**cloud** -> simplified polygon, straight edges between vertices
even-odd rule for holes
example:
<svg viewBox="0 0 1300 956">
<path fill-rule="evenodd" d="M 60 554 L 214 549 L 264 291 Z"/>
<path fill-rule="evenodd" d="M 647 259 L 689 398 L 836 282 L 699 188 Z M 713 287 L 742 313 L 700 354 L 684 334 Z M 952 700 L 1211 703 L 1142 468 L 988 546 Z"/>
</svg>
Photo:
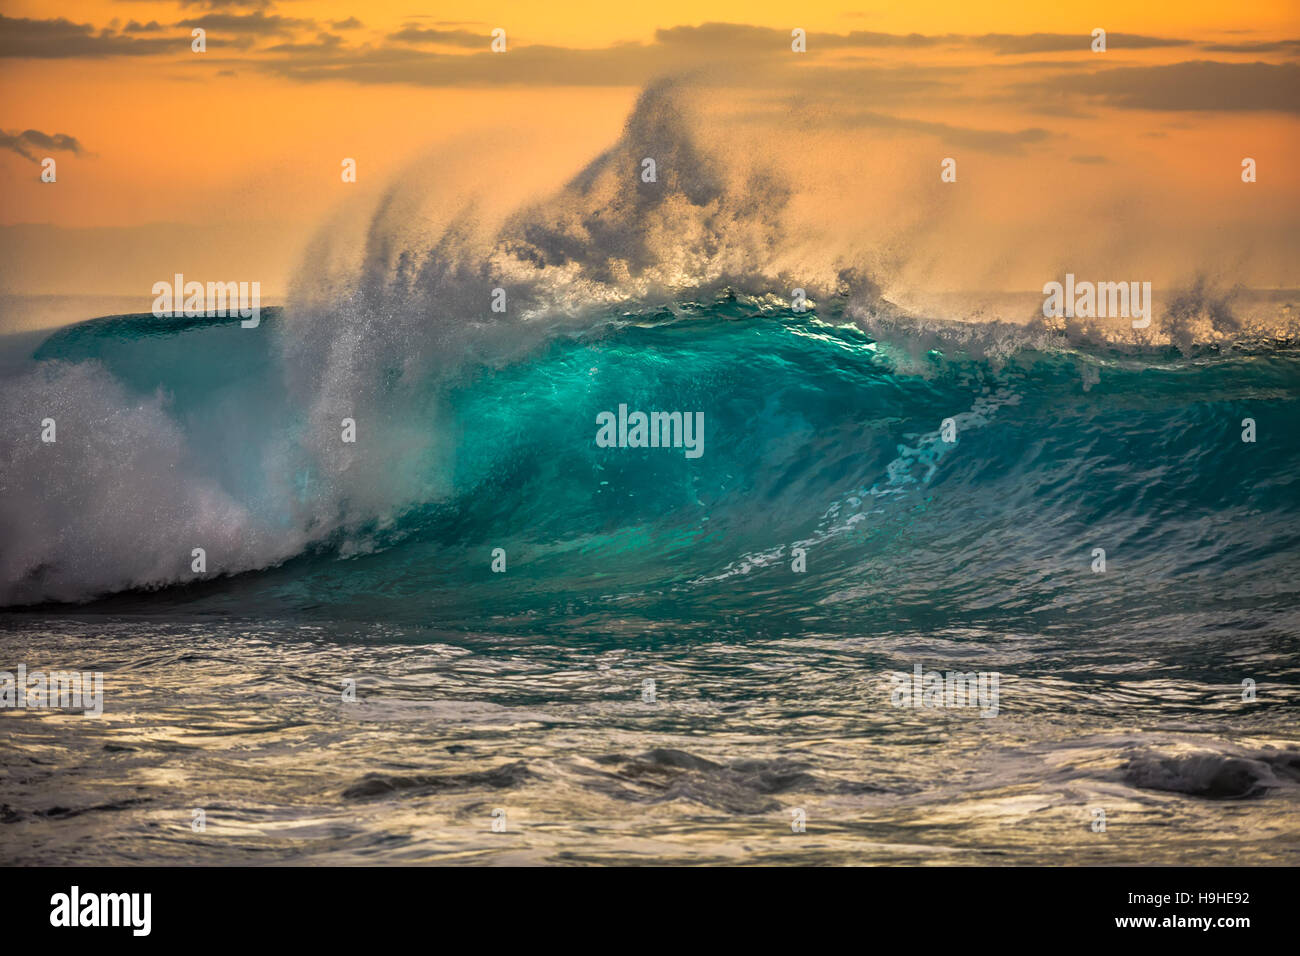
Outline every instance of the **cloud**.
<svg viewBox="0 0 1300 956">
<path fill-rule="evenodd" d="M 1206 61 L 1150 67 L 1112 66 L 1089 54 L 1090 34 L 893 34 L 865 31 L 808 34 L 808 54 L 790 54 L 790 30 L 745 24 L 712 22 L 658 29 L 650 42 L 620 42 L 596 49 L 513 43 L 507 55 L 488 51 L 488 31 L 464 23 L 411 14 L 401 28 L 376 42 L 357 43 L 321 29 L 315 20 L 267 13 L 256 0 L 190 0 L 208 11 L 173 25 L 180 36 L 162 35 L 169 28 L 131 22 L 122 34 L 60 19 L 40 20 L 0 17 L 0 57 L 70 58 L 188 53 L 191 27 L 209 30 L 208 46 L 250 50 L 244 66 L 297 82 L 341 80 L 362 84 L 403 84 L 426 87 L 543 86 L 640 87 L 663 75 L 688 73 L 703 83 L 795 92 L 808 100 L 836 91 L 857 97 L 855 107 L 884 105 L 884 89 L 897 99 L 926 93 L 969 97 L 968 81 L 973 72 L 1025 67 L 1015 60 L 943 62 L 935 56 L 919 64 L 885 65 L 843 55 L 868 50 L 938 54 L 952 47 L 1004 56 L 1079 53 L 1044 64 L 1034 80 L 1006 88 L 1007 96 L 1059 115 L 1075 114 L 1087 96 L 1112 106 L 1161 110 L 1300 110 L 1296 76 L 1300 66 Z M 935 135 L 970 136 L 969 144 L 992 150 L 1017 149 L 1033 141 L 1034 131 L 959 130 L 956 126 Z M 1111 32 L 1107 46 L 1114 49 L 1176 48 L 1190 41 Z M 1225 44 L 1237 51 L 1267 47 L 1276 54 L 1291 50 L 1295 40 L 1271 44 Z M 339 31 L 361 27 L 355 16 L 333 22 Z M 858 118 L 881 126 L 893 120 L 870 112 Z M 1051 75 L 1062 70 L 1080 71 L 1076 76 Z"/>
<path fill-rule="evenodd" d="M 314 29 L 316 25 L 315 20 L 284 17 L 277 15 L 269 15 L 258 11 L 248 14 L 211 13 L 195 18 L 179 21 L 176 26 L 191 28 L 198 27 L 210 31 L 215 31 L 238 34 L 246 36 L 286 36 L 298 29 Z"/>
<path fill-rule="evenodd" d="M 34 162 L 40 162 L 34 150 L 53 151 L 67 151 L 79 156 L 87 155 L 85 149 L 75 137 L 60 133 L 53 135 L 30 129 L 17 133 L 11 133 L 0 130 L 0 149 L 9 150 Z"/>
<path fill-rule="evenodd" d="M 490 41 L 490 35 L 463 30 L 449 30 L 418 27 L 412 24 L 407 24 L 401 30 L 388 34 L 387 39 L 400 43 L 413 44 L 433 44 L 450 45 L 471 48 L 486 48 Z"/>
<path fill-rule="evenodd" d="M 6 17 L 0 13 L 0 58 L 65 59 L 96 59 L 108 57 L 134 57 L 167 54 L 189 54 L 192 38 L 187 28 L 191 25 L 209 27 L 207 21 L 224 17 L 229 20 L 246 21 L 252 24 L 251 32 L 256 33 L 258 28 L 257 13 L 245 18 L 215 14 L 173 25 L 174 35 L 167 35 L 169 28 L 152 21 L 146 25 L 131 20 L 121 33 L 106 29 L 98 31 L 90 24 L 78 24 L 63 18 L 43 20 Z M 246 47 L 252 44 L 252 37 L 208 37 L 208 48 Z M 283 22 L 310 25 L 310 21 L 287 21 Z M 283 20 L 272 16 L 268 21 Z M 146 37 L 135 34 L 152 34 Z"/>
<path fill-rule="evenodd" d="M 991 34 L 970 38 L 972 44 L 991 49 L 998 55 L 1011 55 L 1070 51 L 1091 52 L 1092 37 L 1090 33 L 1070 34 L 1037 33 L 1025 35 Z M 1159 48 L 1189 45 L 1190 41 L 1179 39 L 1163 38 L 1121 33 L 1106 33 L 1106 50 Z"/>
<path fill-rule="evenodd" d="M 1171 65 L 1118 68 L 1082 76 L 1066 76 L 1036 83 L 1035 87 L 1049 86 L 1060 91 L 1101 98 L 1108 105 L 1123 108 L 1173 111 L 1196 110 L 1219 111 L 1276 111 L 1300 114 L 1300 64 L 1226 63 L 1212 61 L 1190 61 Z"/>
<path fill-rule="evenodd" d="M 341 36 L 324 32 L 319 32 L 314 43 L 299 43 L 295 42 L 279 44 L 268 47 L 264 52 L 283 54 L 327 53 L 340 47 L 343 41 Z"/>
<path fill-rule="evenodd" d="M 204 9 L 213 10 L 237 8 L 254 9 L 266 9 L 270 7 L 272 0 L 177 0 L 182 7 L 198 7 Z"/>
<path fill-rule="evenodd" d="M 791 31 L 747 24 L 713 22 L 657 29 L 651 42 L 623 42 L 604 47 L 579 49 L 542 45 L 513 45 L 505 57 L 488 53 L 486 32 L 425 26 L 415 21 L 437 22 L 412 15 L 406 24 L 377 45 L 337 47 L 313 54 L 311 45 L 303 45 L 295 58 L 279 60 L 263 67 L 281 76 L 305 82 L 340 79 L 361 83 L 403 83 L 425 86 L 541 85 L 638 86 L 668 73 L 692 71 L 713 81 L 752 85 L 760 64 L 754 57 L 763 55 L 762 72 L 790 77 L 796 71 L 805 79 L 816 69 L 839 67 L 833 78 L 821 73 L 822 82 L 855 82 L 858 75 L 871 75 L 872 67 L 836 59 L 835 55 L 861 50 L 920 51 L 954 46 L 1003 54 L 1089 51 L 1090 34 L 962 35 L 891 34 L 865 31 L 808 34 L 808 55 L 790 55 Z M 1107 38 L 1117 48 L 1173 47 L 1188 44 L 1186 40 L 1117 33 Z M 926 86 L 935 87 L 946 69 L 952 76 L 970 66 L 925 65 L 907 67 Z M 1070 69 L 1087 69 L 1086 57 L 1049 65 Z M 467 52 L 457 53 L 420 48 L 429 45 L 456 46 Z"/>
<path fill-rule="evenodd" d="M 188 50 L 189 37 L 141 38 L 104 31 L 97 34 L 91 24 L 77 24 L 63 18 L 40 20 L 6 17 L 0 13 L 0 58 L 96 58 L 108 56 L 136 56 Z"/>
<path fill-rule="evenodd" d="M 320 51 L 260 64 L 263 69 L 286 78 L 301 81 L 346 80 L 364 84 L 397 83 L 437 87 L 469 87 L 495 85 L 639 86 L 667 64 L 660 57 L 658 64 L 649 47 L 634 44 L 627 47 L 584 50 L 535 45 L 515 48 L 505 55 L 485 51 L 472 54 L 450 54 L 421 50 L 404 44 Z"/>
<path fill-rule="evenodd" d="M 655 30 L 655 43 L 666 48 L 700 50 L 719 55 L 737 54 L 744 51 L 757 52 L 789 52 L 792 41 L 791 31 L 744 24 L 709 22 L 696 26 L 680 26 Z M 862 48 L 921 48 L 962 42 L 965 38 L 958 35 L 928 36 L 914 33 L 905 35 L 860 31 L 853 31 L 847 34 L 821 33 L 812 31 L 807 34 L 807 50 L 811 56 L 823 51 Z"/>
<path fill-rule="evenodd" d="M 660 76 L 688 72 L 711 83 L 761 86 L 760 76 L 781 76 L 788 87 L 806 87 L 812 73 L 803 67 L 803 58 L 789 54 L 789 31 L 738 24 L 718 24 L 660 29 L 651 43 L 622 42 L 599 48 L 572 48 L 544 45 L 512 45 L 505 55 L 490 53 L 488 31 L 433 29 L 409 23 L 379 44 L 334 49 L 261 64 L 272 73 L 299 81 L 347 80 L 363 84 L 394 83 L 441 87 L 468 87 L 496 85 L 642 86 Z M 939 83 L 928 75 L 953 72 L 954 67 L 909 67 L 909 88 L 933 88 Z M 837 71 L 833 83 L 856 85 L 886 73 L 873 67 Z M 457 46 L 466 53 L 420 48 L 429 44 Z M 854 34 L 853 43 L 883 35 Z M 758 62 L 754 56 L 763 51 L 774 55 Z M 822 83 L 833 81 L 822 74 Z"/>
<path fill-rule="evenodd" d="M 1031 54 L 1049 52 L 1090 52 L 1092 40 L 1091 33 L 1063 34 L 1056 33 L 968 35 L 960 34 L 895 34 L 866 31 L 852 31 L 846 34 L 810 32 L 806 35 L 809 55 L 825 50 L 876 49 L 922 49 L 943 46 L 966 46 L 989 49 L 1000 55 Z M 753 50 L 790 50 L 791 31 L 744 24 L 708 22 L 698 26 L 680 26 L 656 30 L 657 43 L 666 46 L 706 47 L 717 54 L 742 47 Z M 1187 40 L 1111 32 L 1107 37 L 1107 49 L 1140 49 L 1189 45 Z"/>
<path fill-rule="evenodd" d="M 1284 53 L 1292 55 L 1300 55 L 1300 40 L 1292 39 L 1288 40 L 1249 42 L 1232 44 L 1228 43 L 1205 44 L 1201 48 L 1208 52 L 1258 54 L 1269 53 Z"/>
<path fill-rule="evenodd" d="M 711 61 L 735 60 L 748 54 L 790 52 L 790 30 L 737 23 L 707 22 L 699 25 L 660 28 L 651 43 L 617 43 L 596 50 L 523 45 L 511 47 L 511 59 L 531 50 L 536 64 L 565 55 L 589 65 L 629 55 L 641 61 L 637 82 L 665 71 L 645 61 L 656 56 L 679 57 L 707 55 Z M 123 35 L 62 19 L 36 20 L 0 17 L 0 57 L 95 57 L 111 55 L 141 55 L 178 49 L 174 40 L 160 37 L 151 41 L 125 34 L 161 31 L 157 24 L 129 23 Z M 857 30 L 842 34 L 812 32 L 807 37 L 808 58 L 860 50 L 923 50 L 951 45 L 991 50 L 1000 55 L 1088 50 L 1092 37 L 1082 34 L 989 34 L 981 36 L 954 34 L 894 34 Z M 356 64 L 360 82 L 379 82 L 378 65 L 386 60 L 399 65 L 394 82 L 407 82 L 408 73 L 399 66 L 410 62 L 400 55 L 385 56 L 396 49 L 440 44 L 474 51 L 488 44 L 487 29 L 479 22 L 439 20 L 412 14 L 398 31 L 389 33 L 381 45 L 351 48 L 347 53 Z M 319 30 L 316 20 L 271 14 L 269 0 L 180 0 L 181 5 L 207 11 L 174 24 L 178 28 L 200 27 L 214 33 L 234 34 L 248 42 L 231 44 L 246 47 L 257 37 L 288 37 L 300 30 Z M 1115 33 L 1108 36 L 1109 47 L 1132 49 L 1184 45 L 1184 40 Z M 335 30 L 355 30 L 363 26 L 355 16 L 330 23 Z M 325 67 L 324 63 L 303 63 L 300 78 L 314 77 Z M 568 69 L 569 81 L 588 85 L 600 83 L 594 78 L 573 80 L 583 67 Z M 300 43 L 298 52 L 310 56 L 321 44 Z M 614 63 L 612 73 L 620 77 L 628 74 Z M 335 61 L 331 72 L 338 74 L 344 64 Z M 274 52 L 282 54 L 293 47 L 282 46 Z M 485 69 L 482 82 L 491 82 Z"/>
</svg>

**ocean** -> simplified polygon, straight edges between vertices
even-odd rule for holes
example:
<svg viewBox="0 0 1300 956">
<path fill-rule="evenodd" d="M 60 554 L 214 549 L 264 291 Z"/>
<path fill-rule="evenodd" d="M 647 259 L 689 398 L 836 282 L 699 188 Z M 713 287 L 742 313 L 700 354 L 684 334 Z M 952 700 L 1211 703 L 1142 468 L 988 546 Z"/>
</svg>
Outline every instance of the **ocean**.
<svg viewBox="0 0 1300 956">
<path fill-rule="evenodd" d="M 808 312 L 793 312 L 781 288 L 757 294 L 719 285 L 648 306 L 607 305 L 553 319 L 542 309 L 508 334 L 484 319 L 444 327 L 361 300 L 334 316 L 268 308 L 254 331 L 234 319 L 106 317 L 10 344 L 0 396 L 0 670 L 102 672 L 103 715 L 31 706 L 0 711 L 0 860 L 13 864 L 231 863 L 702 863 L 1111 864 L 1300 863 L 1300 350 L 1283 336 L 1141 343 L 996 322 L 947 323 L 858 308 L 851 293 L 811 295 Z M 703 414 L 702 450 L 597 443 L 600 415 L 621 409 Z"/>
</svg>

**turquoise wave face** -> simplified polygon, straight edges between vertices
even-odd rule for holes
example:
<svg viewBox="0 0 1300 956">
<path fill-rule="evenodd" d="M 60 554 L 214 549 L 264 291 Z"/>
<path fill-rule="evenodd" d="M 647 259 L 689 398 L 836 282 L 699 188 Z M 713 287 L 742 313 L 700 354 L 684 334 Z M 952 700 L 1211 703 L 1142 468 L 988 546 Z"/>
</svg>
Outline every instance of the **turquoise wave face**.
<svg viewBox="0 0 1300 956">
<path fill-rule="evenodd" d="M 654 315 L 613 317 L 499 362 L 451 364 L 439 376 L 396 366 L 370 384 L 369 413 L 357 420 L 356 456 L 376 456 L 399 480 L 404 499 L 370 519 L 329 528 L 271 567 L 161 591 L 127 593 L 100 606 L 116 610 L 273 615 L 520 634 L 750 635 L 790 632 L 836 635 L 923 628 L 1133 633 L 1250 620 L 1276 623 L 1296 605 L 1300 499 L 1300 354 L 1287 350 L 1182 355 L 1173 350 L 1014 351 L 997 359 L 929 350 L 903 328 L 895 340 L 874 341 L 831 311 L 794 315 L 725 300 Z M 166 329 L 145 316 L 68 329 L 41 346 L 37 359 L 99 362 L 137 398 L 162 394 L 204 473 L 266 526 L 291 528 L 317 507 L 364 513 L 353 496 L 339 499 L 326 462 L 290 456 L 292 480 L 268 482 L 266 461 L 306 442 L 312 416 L 291 399 L 276 348 L 250 349 L 237 321 Z M 620 408 L 704 415 L 703 453 L 693 459 L 684 448 L 600 447 L 598 419 Z M 284 318 L 273 312 L 262 320 L 277 337 Z"/>
</svg>

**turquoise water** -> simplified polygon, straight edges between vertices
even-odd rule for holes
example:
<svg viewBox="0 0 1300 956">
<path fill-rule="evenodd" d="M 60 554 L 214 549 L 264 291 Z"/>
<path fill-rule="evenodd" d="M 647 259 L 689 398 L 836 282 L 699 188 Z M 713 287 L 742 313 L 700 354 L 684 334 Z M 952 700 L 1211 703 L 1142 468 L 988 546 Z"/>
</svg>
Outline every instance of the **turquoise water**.
<svg viewBox="0 0 1300 956">
<path fill-rule="evenodd" d="M 1277 342 L 1183 349 L 1044 340 L 1005 329 L 948 338 L 933 324 L 900 322 L 873 336 L 832 298 L 801 315 L 761 298 L 723 295 L 533 328 L 506 349 L 471 338 L 350 340 L 342 363 L 337 328 L 319 346 L 304 318 L 271 310 L 255 332 L 215 320 L 101 319 L 55 332 L 5 376 L 3 646 L 9 665 L 105 671 L 105 717 L 6 711 L 0 853 L 9 861 L 812 862 L 1296 862 L 1299 782 L 1300 352 Z M 888 674 L 923 668 L 1000 674 L 999 715 L 893 707 Z M 705 413 L 704 450 L 597 447 L 597 415 L 619 408 Z M 36 440 L 47 408 L 60 429 L 52 446 Z M 206 547 L 207 573 L 191 571 L 191 547 Z M 356 418 L 357 443 L 340 441 L 342 418 Z M 210 828 L 192 831 L 193 808 L 207 807 Z M 1093 808 L 1107 810 L 1107 831 L 1092 830 Z M 791 832 L 792 811 L 806 813 L 807 833 Z"/>
<path fill-rule="evenodd" d="M 906 626 L 1039 627 L 1079 634 L 1132 626 L 1168 609 L 1287 620 L 1296 593 L 1300 454 L 1300 352 L 1261 348 L 1185 356 L 1171 349 L 1022 350 L 994 361 L 877 340 L 835 316 L 797 316 L 726 300 L 673 314 L 614 316 L 493 365 L 467 364 L 444 374 L 380 386 L 351 446 L 331 422 L 324 440 L 399 478 L 392 499 L 355 509 L 328 460 L 294 453 L 323 439 L 288 395 L 272 347 L 251 347 L 239 324 L 174 326 L 148 317 L 102 320 L 56 333 L 34 352 L 45 368 L 94 362 L 122 386 L 124 405 L 161 395 L 187 449 L 168 459 L 211 481 L 246 510 L 245 524 L 305 539 L 295 553 L 240 554 L 248 568 L 210 547 L 208 575 L 191 574 L 188 549 L 179 547 L 175 570 L 133 586 L 191 585 L 119 598 L 113 606 L 291 614 L 472 628 L 491 615 L 526 618 L 526 629 L 567 626 L 583 610 L 643 618 L 669 633 L 751 634 L 750 628 L 815 629 L 836 635 Z M 692 460 L 681 449 L 596 447 L 597 415 L 619 407 L 704 412 L 704 454 Z M 61 597 L 73 586 L 18 581 L 9 584 L 21 599 Z M 423 421 L 437 434 L 429 442 L 404 442 Z M 63 437 L 56 450 L 76 461 L 75 437 Z M 806 551 L 806 573 L 791 571 L 794 548 Z M 496 548 L 506 551 L 506 574 L 490 570 Z M 1091 569 L 1099 546 L 1108 554 L 1105 574 Z M 1246 418 L 1255 421 L 1256 442 L 1241 441 Z M 330 524 L 312 512 L 328 509 L 348 517 Z M 275 483 L 266 482 L 269 460 L 283 465 Z M 940 435 L 943 420 L 952 419 L 952 442 Z M 265 319 L 272 342 L 282 320 Z"/>
</svg>

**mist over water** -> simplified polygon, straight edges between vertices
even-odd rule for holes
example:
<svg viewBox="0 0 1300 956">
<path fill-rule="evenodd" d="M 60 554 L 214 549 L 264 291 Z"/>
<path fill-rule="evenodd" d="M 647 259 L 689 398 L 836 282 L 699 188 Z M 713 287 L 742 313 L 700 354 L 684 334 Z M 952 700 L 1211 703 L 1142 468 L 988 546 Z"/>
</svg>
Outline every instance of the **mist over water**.
<svg viewBox="0 0 1300 956">
<path fill-rule="evenodd" d="M 8 712 L 0 855 L 13 862 L 479 860 L 501 862 L 693 861 L 1122 862 L 1296 861 L 1299 543 L 1300 361 L 1288 313 L 1242 309 L 1242 297 L 1194 284 L 1144 332 L 1098 323 L 957 321 L 904 314 L 856 261 L 812 253 L 783 219 L 789 187 L 772 172 L 706 148 L 670 82 L 645 92 L 621 140 L 559 192 L 487 229 L 468 212 L 434 239 L 413 245 L 397 188 L 379 206 L 348 268 L 325 249 L 354 238 L 322 235 L 287 306 L 247 331 L 237 321 L 106 318 L 56 331 L 0 387 L 0 597 L 5 652 L 35 666 L 104 670 L 105 717 Z M 887 676 L 925 668 L 1001 674 L 1000 714 L 893 707 Z M 597 416 L 620 407 L 705 413 L 705 450 L 597 447 Z M 208 807 L 213 827 L 199 840 L 188 827 L 192 807 Z M 1114 824 L 1105 836 L 1089 830 L 1089 806 L 1105 806 Z M 653 153 L 659 180 L 626 187 Z M 58 442 L 40 444 L 36 422 L 57 420 Z M 807 812 L 808 834 L 790 833 L 791 809 Z M 189 570 L 193 547 L 206 549 L 208 573 Z M 512 821 L 506 835 L 489 830 L 496 806 Z M 790 310 L 792 289 L 807 290 L 809 312 Z M 356 421 L 357 442 L 340 441 L 342 419 Z M 358 703 L 339 697 L 345 679 L 357 680 Z"/>
</svg>

